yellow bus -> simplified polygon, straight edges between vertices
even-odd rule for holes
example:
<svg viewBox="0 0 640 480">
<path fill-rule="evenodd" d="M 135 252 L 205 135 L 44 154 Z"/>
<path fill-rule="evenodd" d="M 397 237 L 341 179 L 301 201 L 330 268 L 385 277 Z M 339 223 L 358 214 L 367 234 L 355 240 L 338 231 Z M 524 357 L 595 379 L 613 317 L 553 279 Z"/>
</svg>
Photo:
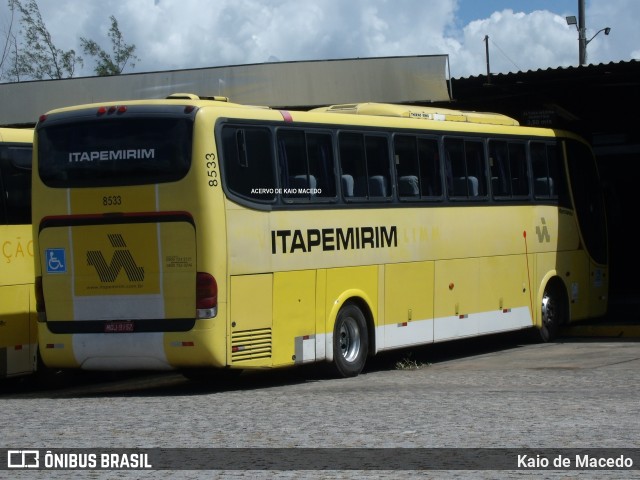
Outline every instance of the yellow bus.
<svg viewBox="0 0 640 480">
<path fill-rule="evenodd" d="M 34 253 L 32 239 L 31 214 L 31 174 L 33 129 L 0 128 L 0 244 L 2 248 L 2 255 L 0 271 L 0 378 L 12 377 L 32 373 L 37 369 L 37 328 L 34 289 Z"/>
<path fill-rule="evenodd" d="M 525 328 L 538 329 L 543 340 L 552 340 L 562 325 L 606 313 L 608 273 L 605 220 L 596 164 L 588 144 L 568 132 L 524 127 L 506 116 L 423 107 L 368 103 L 289 111 L 235 104 L 222 97 L 201 98 L 191 94 L 175 94 L 166 99 L 117 102 L 69 107 L 43 114 L 36 126 L 33 225 L 40 342 L 44 362 L 49 367 L 95 369 L 178 369 L 190 376 L 328 362 L 339 376 L 358 376 L 367 358 L 381 351 Z"/>
</svg>

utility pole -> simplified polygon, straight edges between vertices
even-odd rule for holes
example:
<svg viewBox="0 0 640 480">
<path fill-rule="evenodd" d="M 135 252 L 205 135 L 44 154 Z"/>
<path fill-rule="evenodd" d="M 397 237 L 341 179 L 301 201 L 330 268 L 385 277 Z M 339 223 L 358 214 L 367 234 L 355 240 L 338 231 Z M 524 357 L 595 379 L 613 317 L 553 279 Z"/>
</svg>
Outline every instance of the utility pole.
<svg viewBox="0 0 640 480">
<path fill-rule="evenodd" d="M 578 11 L 578 22 L 579 44 L 579 65 L 581 66 L 586 64 L 586 49 L 587 43 L 586 38 L 585 15 L 585 4 L 584 0 L 579 0 Z"/>
<path fill-rule="evenodd" d="M 489 48 L 488 42 L 490 36 L 486 35 L 485 35 L 484 39 L 485 43 L 486 58 L 487 78 L 487 85 L 491 84 L 490 71 Z"/>
<path fill-rule="evenodd" d="M 579 5 L 578 19 L 574 16 L 567 16 L 566 21 L 568 25 L 575 25 L 579 35 L 578 39 L 579 41 L 579 66 L 586 65 L 587 61 L 587 53 L 586 49 L 588 44 L 601 32 L 608 36 L 612 28 L 608 27 L 605 27 L 599 30 L 589 39 L 586 38 L 585 15 L 585 11 L 584 0 L 579 0 Z"/>
</svg>

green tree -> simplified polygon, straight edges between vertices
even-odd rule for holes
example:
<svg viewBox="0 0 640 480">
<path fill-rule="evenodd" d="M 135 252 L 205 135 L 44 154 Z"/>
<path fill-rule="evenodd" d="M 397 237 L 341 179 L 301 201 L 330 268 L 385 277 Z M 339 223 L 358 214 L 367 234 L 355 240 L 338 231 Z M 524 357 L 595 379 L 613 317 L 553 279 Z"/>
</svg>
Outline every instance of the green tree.
<svg viewBox="0 0 640 480">
<path fill-rule="evenodd" d="M 19 0 L 9 0 L 9 9 L 16 10 L 21 14 L 21 26 L 22 42 L 15 41 L 8 70 L 10 78 L 17 80 L 28 79 L 40 80 L 45 79 L 59 79 L 73 77 L 76 67 L 84 65 L 81 57 L 77 56 L 74 50 L 63 51 L 55 46 L 52 38 L 42 19 L 36 0 L 28 0 L 24 3 Z"/>
<path fill-rule="evenodd" d="M 15 17 L 15 10 L 10 6 L 10 15 L 7 23 L 4 23 L 0 26 L 3 28 L 2 35 L 4 42 L 4 44 L 0 53 L 0 78 L 4 78 L 6 67 L 9 63 L 11 51 L 15 50 L 16 41 L 16 37 L 13 32 L 13 28 Z"/>
<path fill-rule="evenodd" d="M 101 76 L 120 75 L 129 63 L 132 68 L 136 66 L 133 62 L 140 59 L 134 54 L 136 48 L 135 45 L 128 45 L 124 42 L 122 34 L 119 29 L 117 19 L 113 15 L 110 16 L 111 24 L 108 35 L 111 41 L 113 56 L 104 51 L 95 41 L 81 37 L 80 39 L 83 50 L 86 55 L 96 57 L 97 64 L 94 70 L 97 75 Z"/>
</svg>

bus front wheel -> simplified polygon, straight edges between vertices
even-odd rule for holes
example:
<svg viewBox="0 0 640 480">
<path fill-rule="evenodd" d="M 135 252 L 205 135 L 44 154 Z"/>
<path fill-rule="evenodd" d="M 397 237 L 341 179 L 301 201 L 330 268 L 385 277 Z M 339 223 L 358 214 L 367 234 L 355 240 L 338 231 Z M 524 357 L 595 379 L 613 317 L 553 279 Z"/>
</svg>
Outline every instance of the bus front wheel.
<svg viewBox="0 0 640 480">
<path fill-rule="evenodd" d="M 547 285 L 544 291 L 541 306 L 541 325 L 539 329 L 540 339 L 544 342 L 549 342 L 555 340 L 561 327 L 565 322 L 565 301 L 560 289 L 551 285 Z"/>
<path fill-rule="evenodd" d="M 346 303 L 339 312 L 336 319 L 333 335 L 333 366 L 335 371 L 339 376 L 346 377 L 353 377 L 358 375 L 362 370 L 365 364 L 368 353 L 368 341 L 367 324 L 364 314 L 358 306 L 352 303 Z"/>
</svg>

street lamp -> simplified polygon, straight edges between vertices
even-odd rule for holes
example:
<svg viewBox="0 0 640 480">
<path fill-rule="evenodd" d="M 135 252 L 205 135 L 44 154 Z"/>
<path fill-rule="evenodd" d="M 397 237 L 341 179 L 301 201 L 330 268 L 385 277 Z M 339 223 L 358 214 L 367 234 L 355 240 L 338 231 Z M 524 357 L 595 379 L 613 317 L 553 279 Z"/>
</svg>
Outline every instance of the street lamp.
<svg viewBox="0 0 640 480">
<path fill-rule="evenodd" d="M 575 16 L 567 16 L 566 19 L 567 25 L 575 25 L 579 35 L 579 65 L 585 65 L 587 56 L 586 47 L 600 32 L 604 32 L 605 35 L 609 35 L 611 28 L 607 27 L 598 30 L 590 39 L 586 40 L 586 29 L 584 19 L 584 8 L 582 0 L 579 5 L 579 16 L 578 21 Z"/>
<path fill-rule="evenodd" d="M 610 27 L 606 27 L 602 29 L 601 29 L 594 35 L 588 40 L 586 40 L 586 44 L 587 44 L 593 40 L 599 33 L 604 31 L 605 36 L 606 35 L 609 35 L 611 28 Z"/>
</svg>

